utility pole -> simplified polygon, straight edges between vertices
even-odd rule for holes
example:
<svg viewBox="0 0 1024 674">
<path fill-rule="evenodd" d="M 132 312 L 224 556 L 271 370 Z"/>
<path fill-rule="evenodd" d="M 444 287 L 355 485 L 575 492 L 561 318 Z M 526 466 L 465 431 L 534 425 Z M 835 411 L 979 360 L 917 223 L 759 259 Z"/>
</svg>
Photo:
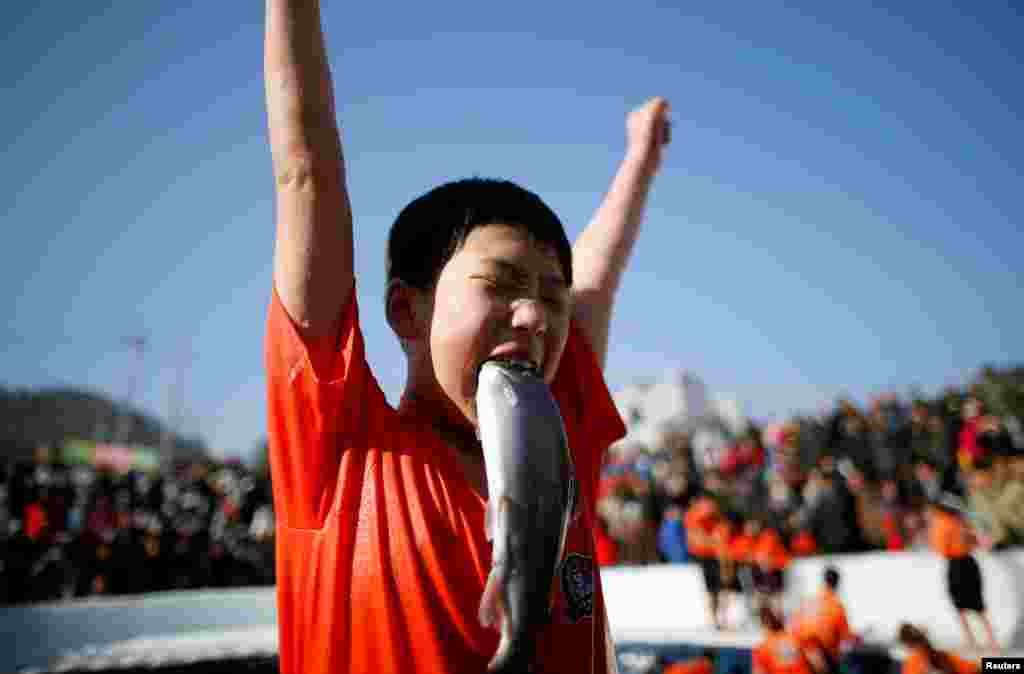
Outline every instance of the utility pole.
<svg viewBox="0 0 1024 674">
<path fill-rule="evenodd" d="M 176 439 L 183 437 L 186 413 L 185 390 L 186 374 L 191 364 L 194 355 L 192 351 L 191 340 L 187 338 L 180 350 L 173 360 L 173 377 L 167 388 L 167 420 L 161 450 L 161 461 L 165 463 L 173 463 L 176 457 Z"/>
<path fill-rule="evenodd" d="M 126 406 L 118 420 L 116 435 L 116 441 L 123 446 L 129 443 L 129 434 L 134 430 L 132 417 L 136 406 L 136 397 L 142 374 L 145 354 L 148 347 L 148 339 L 144 336 L 130 336 L 122 339 L 122 344 L 132 350 L 134 358 L 128 377 L 128 396 Z"/>
</svg>

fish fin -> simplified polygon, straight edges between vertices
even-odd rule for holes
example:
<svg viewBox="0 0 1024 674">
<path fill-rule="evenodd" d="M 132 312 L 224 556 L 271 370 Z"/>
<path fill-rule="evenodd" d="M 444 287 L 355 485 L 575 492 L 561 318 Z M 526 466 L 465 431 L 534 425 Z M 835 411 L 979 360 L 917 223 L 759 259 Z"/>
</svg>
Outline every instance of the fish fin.
<svg viewBox="0 0 1024 674">
<path fill-rule="evenodd" d="M 497 499 L 490 497 L 486 506 L 485 515 L 485 533 L 487 541 L 493 541 L 495 528 L 497 523 L 497 514 L 495 504 Z"/>
<path fill-rule="evenodd" d="M 494 566 L 490 571 L 479 606 L 478 616 L 482 626 L 497 628 L 504 617 L 505 612 L 502 597 L 502 590 L 505 575 L 503 566 Z"/>
<path fill-rule="evenodd" d="M 488 664 L 487 671 L 493 674 L 503 674 L 514 671 L 518 672 L 525 671 L 529 671 L 517 668 L 513 670 L 512 666 L 516 663 L 511 662 L 511 642 L 503 637 L 494 655 Z"/>
</svg>

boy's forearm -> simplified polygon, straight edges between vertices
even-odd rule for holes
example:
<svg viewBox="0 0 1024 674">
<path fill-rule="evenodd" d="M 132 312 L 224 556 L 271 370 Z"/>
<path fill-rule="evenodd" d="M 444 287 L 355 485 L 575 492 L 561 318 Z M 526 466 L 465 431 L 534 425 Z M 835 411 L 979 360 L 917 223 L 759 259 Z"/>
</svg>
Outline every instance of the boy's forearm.
<svg viewBox="0 0 1024 674">
<path fill-rule="evenodd" d="M 644 209 L 655 172 L 644 157 L 628 154 L 621 163 L 606 195 L 591 221 L 574 243 L 574 283 L 576 287 L 613 293 L 617 287 L 639 233 Z"/>
<path fill-rule="evenodd" d="M 599 360 L 603 364 L 607 348 L 608 333 L 614 296 L 639 233 L 645 205 L 655 171 L 650 162 L 642 156 L 629 153 L 621 163 L 606 195 L 591 221 L 573 244 L 573 282 L 576 301 L 576 319 L 582 325 Z"/>
<path fill-rule="evenodd" d="M 295 155 L 326 155 L 339 144 L 334 118 L 333 93 L 321 26 L 318 0 L 267 0 L 264 63 L 269 132 L 275 166 Z"/>
<path fill-rule="evenodd" d="M 669 141 L 668 101 L 655 96 L 627 116 L 627 153 L 619 168 L 605 197 L 592 220 L 578 238 L 573 247 L 574 319 L 588 338 L 600 364 L 604 365 L 614 295 L 639 232 L 644 208 L 652 181 L 660 163 L 663 148 Z"/>
<path fill-rule="evenodd" d="M 274 283 L 284 306 L 301 331 L 310 336 L 327 334 L 332 328 L 353 286 L 352 269 L 353 254 L 351 212 L 346 186 L 340 136 L 335 120 L 332 86 L 321 26 L 318 0 L 267 0 L 264 62 L 268 127 L 277 192 L 276 208 L 277 228 L 274 261 Z"/>
</svg>

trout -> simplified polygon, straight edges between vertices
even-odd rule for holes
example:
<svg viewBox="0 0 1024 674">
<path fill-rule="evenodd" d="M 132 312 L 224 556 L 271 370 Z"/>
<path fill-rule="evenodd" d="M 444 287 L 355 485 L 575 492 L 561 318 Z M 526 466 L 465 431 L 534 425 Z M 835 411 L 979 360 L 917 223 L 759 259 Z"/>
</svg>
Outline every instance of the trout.
<svg viewBox="0 0 1024 674">
<path fill-rule="evenodd" d="M 479 372 L 476 405 L 479 437 L 483 451 L 488 493 L 486 532 L 492 544 L 492 565 L 480 605 L 481 624 L 500 628 L 500 642 L 488 668 L 490 672 L 510 673 L 529 672 L 534 659 L 537 634 L 550 620 L 552 584 L 564 550 L 566 536 L 576 500 L 576 487 L 573 465 L 559 408 L 542 376 L 531 364 L 505 360 L 486 361 Z"/>
</svg>

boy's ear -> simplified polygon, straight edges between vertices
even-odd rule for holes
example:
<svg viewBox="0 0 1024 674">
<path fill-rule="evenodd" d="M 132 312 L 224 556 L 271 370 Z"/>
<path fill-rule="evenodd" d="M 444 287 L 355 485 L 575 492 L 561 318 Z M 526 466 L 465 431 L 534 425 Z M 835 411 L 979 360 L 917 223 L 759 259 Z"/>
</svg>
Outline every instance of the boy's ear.
<svg viewBox="0 0 1024 674">
<path fill-rule="evenodd" d="M 426 336 L 429 322 L 425 306 L 424 292 L 413 287 L 398 279 L 393 279 L 389 284 L 387 289 L 386 310 L 386 318 L 397 336 L 403 343 L 420 339 Z"/>
</svg>

